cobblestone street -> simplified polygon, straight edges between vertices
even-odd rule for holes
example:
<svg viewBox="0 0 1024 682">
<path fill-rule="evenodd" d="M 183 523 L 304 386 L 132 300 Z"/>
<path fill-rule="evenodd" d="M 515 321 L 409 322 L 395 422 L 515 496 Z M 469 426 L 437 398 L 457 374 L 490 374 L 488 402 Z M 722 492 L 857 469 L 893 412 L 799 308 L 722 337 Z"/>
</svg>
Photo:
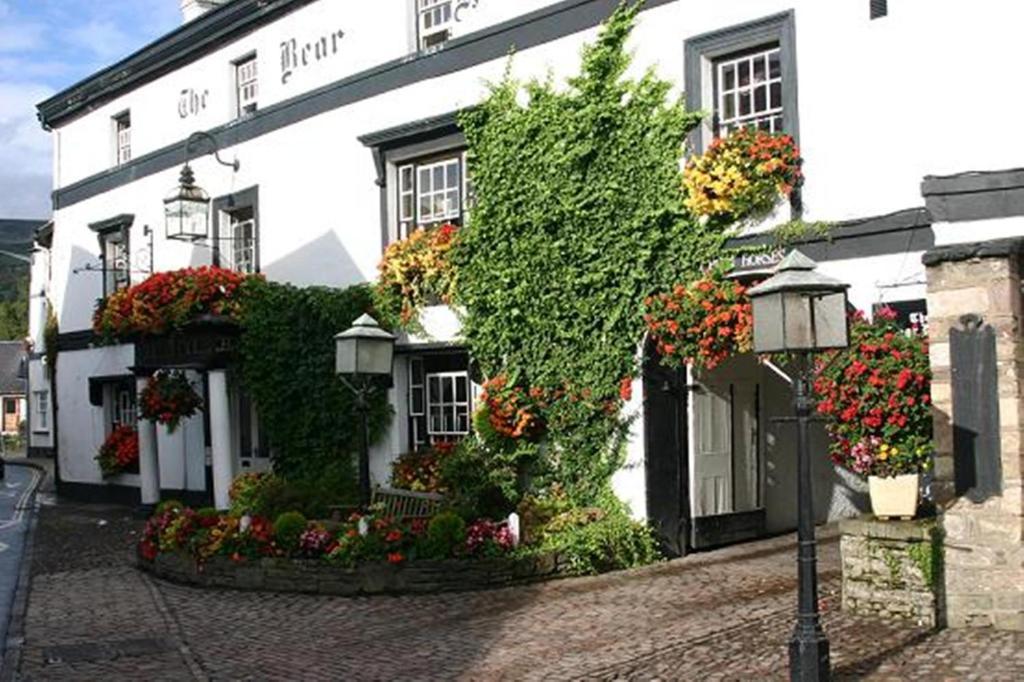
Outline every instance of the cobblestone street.
<svg viewBox="0 0 1024 682">
<path fill-rule="evenodd" d="M 160 582 L 131 568 L 132 535 L 142 526 L 122 509 L 63 505 L 42 507 L 34 541 L 31 585 L 17 680 L 348 679 L 785 679 L 787 662 L 785 645 L 792 623 L 795 598 L 794 537 L 788 536 L 702 554 L 634 571 L 497 591 L 426 597 L 352 599 L 202 590 Z M 845 616 L 838 612 L 838 543 L 834 532 L 825 532 L 821 549 L 822 592 L 835 676 L 840 679 L 1007 680 L 1024 678 L 1024 634 L 953 631 L 936 633 Z"/>
</svg>

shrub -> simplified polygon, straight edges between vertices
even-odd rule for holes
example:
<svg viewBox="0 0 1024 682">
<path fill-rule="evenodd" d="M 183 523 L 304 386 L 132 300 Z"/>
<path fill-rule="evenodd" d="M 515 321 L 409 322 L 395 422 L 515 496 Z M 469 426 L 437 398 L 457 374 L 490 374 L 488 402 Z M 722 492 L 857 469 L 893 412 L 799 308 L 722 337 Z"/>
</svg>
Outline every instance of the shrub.
<svg viewBox="0 0 1024 682">
<path fill-rule="evenodd" d="M 648 527 L 631 519 L 622 508 L 615 508 L 610 511 L 578 509 L 555 518 L 548 528 L 542 546 L 545 550 L 558 552 L 567 563 L 571 573 L 579 575 L 595 574 L 607 571 L 624 569 L 651 563 L 659 558 L 656 541 L 652 532 Z"/>
<path fill-rule="evenodd" d="M 466 523 L 456 512 L 448 511 L 439 514 L 432 519 L 428 525 L 424 548 L 426 555 L 432 558 L 444 558 L 452 556 L 462 548 L 467 538 Z"/>
<path fill-rule="evenodd" d="M 520 446 L 513 442 L 507 447 L 486 444 L 480 437 L 470 436 L 463 440 L 452 455 L 444 459 L 441 466 L 441 481 L 454 508 L 465 518 L 487 517 L 492 518 L 502 518 L 514 509 L 519 497 L 519 484 L 527 463 L 520 461 Z M 535 444 L 521 444 L 536 449 Z"/>
<path fill-rule="evenodd" d="M 308 524 L 306 517 L 302 513 L 295 511 L 288 511 L 277 516 L 273 529 L 275 538 L 279 547 L 287 553 L 291 553 L 298 549 L 299 541 L 302 534 L 306 529 Z"/>
<path fill-rule="evenodd" d="M 185 508 L 185 506 L 181 501 L 174 499 L 169 499 L 161 502 L 154 508 L 154 516 L 158 516 L 173 511 L 179 511 Z"/>
<path fill-rule="evenodd" d="M 272 483 L 273 475 L 268 473 L 246 473 L 235 478 L 229 490 L 230 512 L 234 517 L 254 512 L 264 488 Z"/>
</svg>

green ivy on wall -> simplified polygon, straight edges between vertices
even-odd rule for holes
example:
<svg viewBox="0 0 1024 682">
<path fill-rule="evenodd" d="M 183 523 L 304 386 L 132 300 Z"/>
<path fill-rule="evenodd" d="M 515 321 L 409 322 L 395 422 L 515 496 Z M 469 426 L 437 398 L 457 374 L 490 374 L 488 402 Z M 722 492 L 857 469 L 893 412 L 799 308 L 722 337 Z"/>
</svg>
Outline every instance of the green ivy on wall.
<svg viewBox="0 0 1024 682">
<path fill-rule="evenodd" d="M 546 472 L 580 502 L 591 503 L 620 464 L 626 423 L 604 401 L 617 397 L 623 377 L 635 376 L 637 351 L 644 337 L 643 302 L 646 296 L 684 280 L 721 255 L 724 244 L 723 226 L 694 219 L 683 206 L 681 162 L 686 135 L 700 122 L 701 114 L 686 112 L 680 100 L 670 97 L 670 84 L 649 71 L 636 80 L 624 77 L 631 60 L 625 47 L 641 5 L 624 3 L 608 20 L 596 42 L 584 49 L 581 73 L 559 88 L 549 79 L 521 84 L 508 75 L 492 87 L 485 101 L 459 118 L 468 142 L 470 172 L 477 200 L 452 256 L 458 273 L 455 297 L 464 310 L 463 334 L 485 375 L 504 374 L 515 384 L 567 391 L 589 399 L 559 401 L 549 416 Z"/>
<path fill-rule="evenodd" d="M 335 467 L 339 461 L 350 462 L 359 445 L 359 422 L 352 397 L 335 374 L 335 335 L 348 328 L 357 317 L 371 308 L 371 296 L 368 286 L 356 286 L 341 290 L 324 287 L 300 288 L 253 278 L 246 283 L 242 322 L 243 330 L 239 344 L 241 377 L 257 407 L 261 426 L 268 436 L 272 449 L 275 472 L 287 478 L 314 478 Z M 371 441 L 379 437 L 388 424 L 391 414 L 383 390 L 375 398 L 370 417 Z"/>
</svg>

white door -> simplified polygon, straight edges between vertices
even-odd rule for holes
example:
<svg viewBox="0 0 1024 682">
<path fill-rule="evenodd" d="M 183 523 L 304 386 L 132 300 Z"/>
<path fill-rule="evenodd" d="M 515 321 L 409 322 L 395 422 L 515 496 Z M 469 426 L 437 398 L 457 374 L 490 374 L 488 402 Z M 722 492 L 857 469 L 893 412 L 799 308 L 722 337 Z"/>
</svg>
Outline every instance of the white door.
<svg viewBox="0 0 1024 682">
<path fill-rule="evenodd" d="M 730 384 L 701 381 L 692 388 L 695 421 L 693 469 L 694 495 L 694 516 L 708 516 L 732 512 L 732 476 L 732 405 Z"/>
</svg>

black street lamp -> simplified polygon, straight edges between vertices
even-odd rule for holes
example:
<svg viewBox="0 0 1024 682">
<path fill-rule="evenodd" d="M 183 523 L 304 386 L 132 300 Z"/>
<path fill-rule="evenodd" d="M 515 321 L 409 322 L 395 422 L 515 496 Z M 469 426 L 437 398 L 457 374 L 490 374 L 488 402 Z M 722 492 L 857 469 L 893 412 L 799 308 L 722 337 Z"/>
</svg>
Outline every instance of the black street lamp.
<svg viewBox="0 0 1024 682">
<path fill-rule="evenodd" d="M 818 600 L 811 466 L 809 455 L 808 430 L 812 407 L 808 391 L 810 355 L 816 352 L 847 347 L 849 343 L 846 284 L 817 272 L 815 262 L 794 249 L 779 263 L 772 277 L 749 290 L 751 296 L 754 331 L 754 349 L 756 353 L 793 353 L 797 360 L 794 403 L 798 436 L 798 619 L 789 645 L 791 681 L 830 680 L 829 643 L 820 623 Z"/>
<path fill-rule="evenodd" d="M 359 465 L 360 504 L 364 510 L 370 503 L 369 450 L 368 417 L 371 397 L 383 377 L 391 378 L 396 337 L 380 327 L 376 320 L 365 313 L 355 321 L 350 329 L 336 335 L 336 372 L 345 384 L 354 393 L 361 422 L 361 443 Z"/>
</svg>

